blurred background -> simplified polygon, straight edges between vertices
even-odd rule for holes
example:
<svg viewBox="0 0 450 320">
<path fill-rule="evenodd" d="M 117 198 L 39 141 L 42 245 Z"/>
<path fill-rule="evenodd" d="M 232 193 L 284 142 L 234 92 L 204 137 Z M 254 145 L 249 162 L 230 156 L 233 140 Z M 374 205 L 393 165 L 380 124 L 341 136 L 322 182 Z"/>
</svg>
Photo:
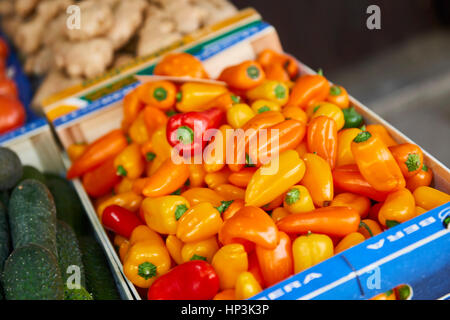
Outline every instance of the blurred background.
<svg viewBox="0 0 450 320">
<path fill-rule="evenodd" d="M 276 1 L 248 0 L 231 0 L 239 9 L 250 6 L 257 9 L 266 21 L 276 27 L 284 49 L 314 69 L 322 68 L 328 79 L 345 87 L 352 95 L 375 111 L 446 165 L 450 165 L 450 0 L 357 0 L 328 1 L 324 0 L 280 0 Z M 366 21 L 370 15 L 365 12 L 370 5 L 379 5 L 381 12 L 381 30 L 369 30 L 366 26 Z"/>
</svg>

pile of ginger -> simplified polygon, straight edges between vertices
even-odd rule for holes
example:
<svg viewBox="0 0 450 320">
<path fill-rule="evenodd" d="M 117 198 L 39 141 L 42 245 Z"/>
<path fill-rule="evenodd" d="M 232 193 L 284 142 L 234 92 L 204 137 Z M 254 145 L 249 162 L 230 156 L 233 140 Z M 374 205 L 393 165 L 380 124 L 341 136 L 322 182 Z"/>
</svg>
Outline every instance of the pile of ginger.
<svg viewBox="0 0 450 320">
<path fill-rule="evenodd" d="M 33 75 L 42 80 L 33 100 L 33 107 L 39 111 L 42 100 L 51 95 L 86 79 L 100 75 L 110 68 L 119 66 L 138 56 L 144 56 L 173 43 L 185 35 L 205 26 L 210 25 L 234 15 L 237 9 L 226 0 L 0 0 L 1 29 L 13 42 L 24 62 L 24 69 L 29 75 Z M 78 21 L 74 18 L 73 4 L 80 13 Z M 74 27 L 74 21 L 79 22 L 79 28 Z"/>
</svg>

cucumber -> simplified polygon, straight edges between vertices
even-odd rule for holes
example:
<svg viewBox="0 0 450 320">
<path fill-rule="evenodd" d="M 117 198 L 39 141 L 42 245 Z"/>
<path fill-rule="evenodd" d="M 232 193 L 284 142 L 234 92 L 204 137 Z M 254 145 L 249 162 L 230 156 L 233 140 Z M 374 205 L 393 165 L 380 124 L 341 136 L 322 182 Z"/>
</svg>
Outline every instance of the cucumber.
<svg viewBox="0 0 450 320">
<path fill-rule="evenodd" d="M 23 168 L 23 173 L 21 178 L 19 182 L 23 181 L 27 179 L 32 179 L 37 180 L 44 184 L 46 184 L 46 179 L 44 175 L 39 170 L 32 166 L 28 165 L 24 165 Z"/>
<path fill-rule="evenodd" d="M 64 296 L 64 291 L 62 278 L 57 263 L 55 256 L 48 250 L 40 245 L 32 244 L 27 244 L 13 251 L 13 252 L 6 261 L 3 276 L 3 286 L 6 300 L 62 300 Z"/>
<path fill-rule="evenodd" d="M 119 300 L 120 298 L 119 294 L 115 285 L 115 281 L 109 267 L 102 249 L 95 239 L 90 236 L 84 236 L 79 239 L 79 242 L 82 253 L 86 276 L 87 290 L 92 293 L 94 300 Z"/>
<path fill-rule="evenodd" d="M 7 208 L 9 204 L 9 199 L 10 195 L 8 190 L 3 190 L 5 191 L 0 191 L 0 202 Z"/>
<path fill-rule="evenodd" d="M 8 211 L 12 242 L 14 250 L 30 243 L 34 243 L 42 246 L 47 249 L 57 258 L 56 239 L 56 210 L 52 196 L 46 186 L 37 180 L 28 179 L 20 183 L 13 191 L 10 198 Z"/>
<path fill-rule="evenodd" d="M 9 149 L 8 148 L 0 147 L 0 190 L 6 190 L 10 189 L 15 186 L 22 176 L 22 165 L 20 160 L 16 153 Z"/>
<path fill-rule="evenodd" d="M 70 283 L 75 284 L 73 280 L 75 280 L 73 276 L 74 272 L 68 269 L 71 266 L 77 266 L 79 269 L 79 281 L 78 285 L 85 286 L 85 279 L 84 266 L 83 266 L 81 250 L 80 250 L 77 238 L 73 230 L 69 225 L 62 221 L 58 220 L 57 223 L 57 229 L 56 236 L 58 255 L 58 263 L 61 274 L 65 284 L 69 279 Z"/>
<path fill-rule="evenodd" d="M 89 226 L 89 223 L 82 204 L 76 192 L 69 181 L 63 178 L 53 174 L 45 174 L 47 185 L 54 198 L 57 214 L 57 218 L 65 222 L 72 227 L 76 234 L 79 236 L 86 234 Z"/>
<path fill-rule="evenodd" d="M 67 289 L 66 287 L 64 294 L 64 300 L 93 300 L 93 298 L 91 294 L 83 287 L 79 288 L 81 289 Z"/>
<path fill-rule="evenodd" d="M 3 270 L 4 264 L 9 255 L 11 251 L 10 240 L 9 228 L 8 225 L 7 214 L 5 206 L 1 203 L 0 204 L 0 275 Z"/>
</svg>

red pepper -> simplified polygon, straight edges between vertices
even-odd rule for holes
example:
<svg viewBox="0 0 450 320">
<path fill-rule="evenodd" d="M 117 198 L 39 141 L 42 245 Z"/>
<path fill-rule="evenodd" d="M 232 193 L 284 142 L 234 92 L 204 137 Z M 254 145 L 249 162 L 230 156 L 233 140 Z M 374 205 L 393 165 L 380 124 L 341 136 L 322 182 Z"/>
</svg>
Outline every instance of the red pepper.
<svg viewBox="0 0 450 320">
<path fill-rule="evenodd" d="M 179 265 L 167 273 L 157 278 L 149 289 L 147 295 L 149 300 L 209 300 L 213 298 L 219 290 L 219 278 L 214 269 L 208 262 L 201 260 L 194 260 Z"/>
<path fill-rule="evenodd" d="M 359 171 L 358 167 L 354 164 L 350 164 L 346 165 L 340 166 L 333 170 L 333 179 L 334 185 L 338 190 L 342 191 L 349 192 L 365 196 L 376 201 L 383 201 L 387 198 L 388 193 L 375 190 L 364 178 Z"/>
<path fill-rule="evenodd" d="M 179 150 L 181 155 L 193 155 L 202 151 L 206 145 L 207 141 L 204 140 L 205 131 L 213 128 L 217 129 L 222 123 L 225 115 L 224 111 L 218 108 L 213 108 L 208 110 L 200 112 L 190 112 L 177 114 L 169 118 L 166 133 L 169 144 Z"/>
<path fill-rule="evenodd" d="M 82 178 L 82 182 L 85 189 L 88 194 L 89 195 L 96 198 L 100 197 L 106 194 L 111 191 L 116 184 L 118 184 L 121 178 L 116 174 L 117 170 L 114 164 L 115 157 L 112 157 L 101 165 L 95 169 L 84 174 Z"/>
<path fill-rule="evenodd" d="M 129 238 L 133 230 L 140 225 L 143 225 L 143 223 L 138 217 L 135 213 L 119 206 L 116 205 L 112 205 L 105 208 L 102 215 L 102 223 L 105 228 L 110 230 L 124 237 Z"/>
</svg>

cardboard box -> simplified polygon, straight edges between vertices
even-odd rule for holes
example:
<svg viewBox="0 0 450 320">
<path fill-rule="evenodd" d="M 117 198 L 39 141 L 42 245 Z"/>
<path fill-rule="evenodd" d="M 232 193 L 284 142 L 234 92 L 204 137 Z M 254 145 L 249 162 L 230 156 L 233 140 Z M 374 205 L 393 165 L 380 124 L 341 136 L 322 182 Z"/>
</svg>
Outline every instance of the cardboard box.
<svg viewBox="0 0 450 320">
<path fill-rule="evenodd" d="M 448 229 L 443 229 L 441 221 L 449 214 L 450 204 L 433 210 L 389 230 L 333 257 L 266 290 L 253 299 L 366 299 L 404 283 L 413 285 L 413 299 L 426 297 L 437 298 L 450 287 L 439 275 L 440 270 L 448 269 L 450 258 L 448 250 L 444 253 L 442 248 L 447 248 L 449 243 Z M 278 37 L 274 29 L 266 23 L 256 20 L 244 27 L 239 24 L 227 31 L 226 35 L 216 33 L 216 37 L 196 44 L 190 48 L 185 47 L 181 50 L 192 53 L 203 61 L 208 71 L 215 75 L 228 66 L 254 57 L 266 47 L 281 51 Z M 86 105 L 79 114 L 65 116 L 54 121 L 57 133 L 65 147 L 75 142 L 89 142 L 110 130 L 119 127 L 122 117 L 120 110 L 120 103 L 125 93 L 138 83 L 133 82 Z M 105 240 L 104 246 L 110 253 L 118 267 L 122 271 L 121 263 L 98 220 L 94 209 L 79 180 L 75 180 L 75 185 L 85 205 L 90 219 L 101 238 Z M 434 186 L 450 194 L 450 170 L 426 152 L 424 152 L 426 164 L 434 171 Z M 351 102 L 364 117 L 367 123 L 379 123 L 384 125 L 392 136 L 400 143 L 412 141 L 352 97 Z M 375 265 L 381 269 L 381 286 L 369 290 L 369 272 Z M 444 285 L 434 292 L 422 282 L 424 278 L 431 283 L 436 281 Z M 141 299 L 133 285 L 125 278 L 127 284 L 135 299 Z M 95 93 L 91 90 L 76 95 L 75 99 L 87 101 L 86 95 Z M 150 74 L 154 64 L 149 62 L 149 66 L 137 72 L 137 74 Z M 311 69 L 299 62 L 302 73 L 314 73 Z M 99 91 L 112 83 L 108 83 L 94 89 Z M 436 267 L 429 267 L 430 261 L 434 262 Z"/>
</svg>

